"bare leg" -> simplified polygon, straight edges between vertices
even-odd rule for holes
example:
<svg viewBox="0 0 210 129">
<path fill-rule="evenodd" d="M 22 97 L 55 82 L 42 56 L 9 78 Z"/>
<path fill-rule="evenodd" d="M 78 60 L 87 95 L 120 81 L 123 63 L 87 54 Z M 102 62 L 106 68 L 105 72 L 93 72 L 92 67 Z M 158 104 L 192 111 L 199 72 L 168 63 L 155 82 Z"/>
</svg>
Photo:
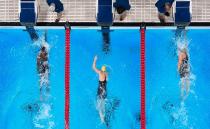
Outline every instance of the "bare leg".
<svg viewBox="0 0 210 129">
<path fill-rule="evenodd" d="M 184 81 L 185 80 L 181 79 L 181 100 L 185 99 L 184 98 Z"/>
<path fill-rule="evenodd" d="M 42 87 L 40 85 L 40 101 L 44 100 L 43 99 L 42 94 Z"/>
<path fill-rule="evenodd" d="M 164 14 L 160 13 L 159 12 L 158 17 L 161 23 L 165 23 L 165 18 Z"/>
<path fill-rule="evenodd" d="M 44 74 L 40 73 L 40 78 L 39 82 L 40 90 L 40 101 L 44 100 L 43 99 L 42 93 L 43 83 L 43 75 Z"/>
<path fill-rule="evenodd" d="M 126 17 L 127 15 L 127 11 L 125 11 L 121 14 L 120 15 L 120 21 L 123 21 Z"/>
<path fill-rule="evenodd" d="M 105 123 L 105 100 L 101 99 L 99 99 L 98 102 L 98 108 L 97 106 L 98 109 L 100 118 L 102 123 Z"/>
<path fill-rule="evenodd" d="M 59 12 L 61 13 L 57 13 L 57 18 L 55 22 L 59 22 L 62 17 L 63 13 L 64 12 Z"/>
<path fill-rule="evenodd" d="M 190 88 L 190 83 L 189 79 L 186 79 L 186 98 L 189 94 Z"/>
<path fill-rule="evenodd" d="M 49 94 L 50 91 L 49 82 L 49 70 L 47 69 L 45 73 L 46 79 L 45 77 L 46 81 L 46 90 Z"/>
<path fill-rule="evenodd" d="M 185 90 L 185 95 L 184 95 L 183 96 L 183 100 L 184 100 L 188 97 L 190 88 L 190 82 L 188 78 L 184 78 L 183 83 L 183 94 L 184 94 L 184 90 Z"/>
</svg>

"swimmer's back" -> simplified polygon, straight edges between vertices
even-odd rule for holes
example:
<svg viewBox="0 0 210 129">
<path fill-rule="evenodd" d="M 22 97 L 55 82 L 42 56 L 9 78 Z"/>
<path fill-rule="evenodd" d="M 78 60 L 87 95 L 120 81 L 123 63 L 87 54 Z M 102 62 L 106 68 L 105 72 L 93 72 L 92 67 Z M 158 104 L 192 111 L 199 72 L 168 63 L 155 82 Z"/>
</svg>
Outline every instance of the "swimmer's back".
<svg viewBox="0 0 210 129">
<path fill-rule="evenodd" d="M 107 73 L 102 71 L 100 71 L 99 76 L 99 81 L 106 81 L 107 77 Z"/>
</svg>

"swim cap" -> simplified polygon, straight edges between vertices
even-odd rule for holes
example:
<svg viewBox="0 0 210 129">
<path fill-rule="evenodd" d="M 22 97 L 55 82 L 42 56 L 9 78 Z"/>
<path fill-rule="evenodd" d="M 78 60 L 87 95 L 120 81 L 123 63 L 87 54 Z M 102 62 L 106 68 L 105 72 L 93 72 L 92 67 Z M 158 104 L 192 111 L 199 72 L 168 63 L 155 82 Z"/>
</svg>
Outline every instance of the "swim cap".
<svg viewBox="0 0 210 129">
<path fill-rule="evenodd" d="M 101 71 L 105 72 L 106 70 L 106 66 L 102 66 L 101 69 Z"/>
<path fill-rule="evenodd" d="M 187 53 L 187 49 L 184 47 L 180 49 L 181 52 L 186 53 Z"/>
<path fill-rule="evenodd" d="M 45 46 L 41 46 L 41 50 L 44 51 L 46 50 L 46 47 Z"/>
</svg>

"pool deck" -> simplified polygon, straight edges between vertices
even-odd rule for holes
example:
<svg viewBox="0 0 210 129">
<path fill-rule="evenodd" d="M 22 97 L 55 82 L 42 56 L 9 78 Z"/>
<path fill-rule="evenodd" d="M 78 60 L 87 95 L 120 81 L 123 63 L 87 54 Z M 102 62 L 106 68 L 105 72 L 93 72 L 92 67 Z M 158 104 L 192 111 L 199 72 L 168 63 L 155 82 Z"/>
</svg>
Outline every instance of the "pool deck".
<svg viewBox="0 0 210 129">
<path fill-rule="evenodd" d="M 96 0 L 62 0 L 64 4 L 65 11 L 64 16 L 61 21 L 65 21 L 68 20 L 71 22 L 95 22 L 95 10 Z M 155 4 L 156 0 L 130 0 L 131 8 L 127 18 L 122 22 L 159 22 L 157 16 L 157 10 L 155 6 Z M 18 10 L 19 0 L 0 0 L 0 18 L 1 16 L 0 22 L 17 22 L 19 21 L 18 14 Z M 210 22 L 210 0 L 192 0 L 192 11 L 193 15 L 192 18 L 192 22 Z M 46 0 L 41 0 L 41 9 L 39 15 L 38 22 L 53 22 L 56 16 L 56 14 L 48 11 L 48 7 L 45 1 Z M 115 22 L 119 22 L 119 20 L 115 18 Z"/>
</svg>

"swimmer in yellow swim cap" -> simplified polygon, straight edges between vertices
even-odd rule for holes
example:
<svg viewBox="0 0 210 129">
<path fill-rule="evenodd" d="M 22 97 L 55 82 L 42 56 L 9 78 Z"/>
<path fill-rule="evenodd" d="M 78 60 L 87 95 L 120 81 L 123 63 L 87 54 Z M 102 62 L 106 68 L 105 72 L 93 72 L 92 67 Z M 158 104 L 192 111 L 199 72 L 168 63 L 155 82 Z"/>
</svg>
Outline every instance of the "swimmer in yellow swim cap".
<svg viewBox="0 0 210 129">
<path fill-rule="evenodd" d="M 106 66 L 103 65 L 101 68 L 102 73 L 103 72 L 106 72 Z"/>
<path fill-rule="evenodd" d="M 101 68 L 101 70 L 97 69 L 96 66 L 97 57 L 96 55 L 93 62 L 93 66 L 92 67 L 95 72 L 99 75 L 99 82 L 98 93 L 97 94 L 99 98 L 104 99 L 106 98 L 106 90 L 107 78 L 106 67 L 103 65 Z"/>
<path fill-rule="evenodd" d="M 99 84 L 97 92 L 98 101 L 99 100 L 103 101 L 106 97 L 107 95 L 106 89 L 107 81 L 107 76 L 108 78 L 106 70 L 106 66 L 103 65 L 101 68 L 101 70 L 97 69 L 96 66 L 97 56 L 95 56 L 94 59 L 92 67 L 95 72 L 99 75 Z M 104 115 L 105 117 L 104 110 L 106 109 L 101 109 L 99 112 L 100 117 L 102 122 L 106 121 L 105 120 L 105 118 Z M 104 107 L 106 106 L 101 106 Z M 102 102 L 101 104 L 103 104 Z"/>
</svg>

